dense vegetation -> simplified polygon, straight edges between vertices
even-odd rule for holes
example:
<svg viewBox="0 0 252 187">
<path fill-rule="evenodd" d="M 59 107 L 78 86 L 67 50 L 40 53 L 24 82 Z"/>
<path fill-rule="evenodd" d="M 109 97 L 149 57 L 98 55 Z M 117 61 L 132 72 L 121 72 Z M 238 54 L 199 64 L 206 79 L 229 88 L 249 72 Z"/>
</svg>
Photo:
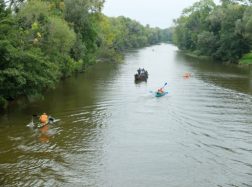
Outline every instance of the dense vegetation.
<svg viewBox="0 0 252 187">
<path fill-rule="evenodd" d="M 252 48 L 252 0 L 222 0 L 220 5 L 216 5 L 212 0 L 201 0 L 183 11 L 182 16 L 175 21 L 175 25 L 173 37 L 174 43 L 182 50 L 188 51 L 192 54 L 202 56 L 209 56 L 216 60 L 227 62 L 236 63 L 242 58 L 247 64 L 250 60 L 252 64 L 252 54 L 250 53 Z"/>
<path fill-rule="evenodd" d="M 83 71 L 86 66 L 94 62 L 99 58 L 112 58 L 119 52 L 129 48 L 140 47 L 164 41 L 169 40 L 171 36 L 169 29 L 163 30 L 142 25 L 135 21 L 125 17 L 109 18 L 101 13 L 104 2 L 104 0 L 30 0 L 26 1 L 22 0 L 0 0 L 0 108 L 6 106 L 7 101 L 15 99 L 20 96 L 28 97 L 41 94 L 44 90 L 53 88 L 59 79 L 69 76 L 75 72 Z"/>
</svg>

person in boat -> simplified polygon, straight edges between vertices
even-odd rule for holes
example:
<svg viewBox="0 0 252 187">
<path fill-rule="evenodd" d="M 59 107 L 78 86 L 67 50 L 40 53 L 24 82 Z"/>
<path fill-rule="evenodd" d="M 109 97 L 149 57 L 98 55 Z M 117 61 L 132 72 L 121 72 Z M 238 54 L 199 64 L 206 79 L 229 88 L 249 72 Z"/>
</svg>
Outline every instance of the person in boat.
<svg viewBox="0 0 252 187">
<path fill-rule="evenodd" d="M 191 77 L 191 73 L 184 73 L 183 77 L 186 78 L 187 78 Z"/>
<path fill-rule="evenodd" d="M 162 94 L 164 93 L 163 88 L 159 88 L 157 92 L 157 93 Z"/>
<path fill-rule="evenodd" d="M 140 67 L 137 71 L 138 73 L 139 76 L 141 72 L 141 71 Z"/>
<path fill-rule="evenodd" d="M 144 75 L 148 78 L 148 73 L 145 69 Z"/>
<path fill-rule="evenodd" d="M 43 113 L 39 118 L 40 123 L 44 126 L 45 125 L 48 123 L 48 115 L 45 113 Z"/>
</svg>

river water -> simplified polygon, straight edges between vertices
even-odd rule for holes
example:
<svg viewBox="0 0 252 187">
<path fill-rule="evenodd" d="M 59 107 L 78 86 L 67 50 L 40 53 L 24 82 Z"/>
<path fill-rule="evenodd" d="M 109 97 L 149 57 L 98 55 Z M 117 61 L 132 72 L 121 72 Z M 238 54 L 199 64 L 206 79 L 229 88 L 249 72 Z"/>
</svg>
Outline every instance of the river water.
<svg viewBox="0 0 252 187">
<path fill-rule="evenodd" d="M 245 187 L 252 186 L 252 71 L 248 68 L 219 64 L 191 58 L 184 56 L 171 44 L 162 44 L 127 52 L 122 63 L 118 64 L 110 63 L 100 63 L 92 67 L 85 73 L 61 82 L 56 89 L 46 94 L 45 99 L 22 107 L 14 105 L 0 117 L 0 186 L 97 186 L 130 187 L 134 186 L 195 187 L 224 187 L 228 186 Z M 31 121 L 32 114 L 40 114 L 44 111 L 61 120 L 55 124 L 48 126 L 48 129 L 38 130 L 25 126 Z M 134 75 L 139 67 L 143 67 L 150 73 L 147 83 L 134 84 Z M 151 92 L 164 85 L 165 81 L 169 84 L 164 89 L 170 93 L 162 98 L 155 98 Z M 192 73 L 192 77 L 188 79 L 183 78 L 184 71 Z"/>
</svg>

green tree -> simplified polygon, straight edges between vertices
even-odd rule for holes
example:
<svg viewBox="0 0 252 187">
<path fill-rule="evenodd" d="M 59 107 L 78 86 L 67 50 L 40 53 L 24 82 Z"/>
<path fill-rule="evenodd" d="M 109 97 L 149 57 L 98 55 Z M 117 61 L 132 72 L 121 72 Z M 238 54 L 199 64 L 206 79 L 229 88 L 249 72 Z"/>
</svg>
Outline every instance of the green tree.
<svg viewBox="0 0 252 187">
<path fill-rule="evenodd" d="M 46 55 L 51 62 L 58 64 L 59 70 L 63 76 L 68 76 L 74 71 L 75 67 L 79 70 L 80 69 L 79 64 L 82 61 L 76 62 L 70 58 L 70 51 L 74 44 L 76 40 L 76 36 L 74 31 L 70 28 L 65 20 L 60 17 L 55 15 L 55 9 L 51 8 L 53 4 L 46 1 L 36 1 L 32 0 L 27 3 L 23 6 L 18 14 L 19 19 L 22 27 L 25 31 L 25 34 L 23 38 L 25 42 L 28 49 L 33 48 L 40 48 L 42 52 Z"/>
<path fill-rule="evenodd" d="M 87 62 L 91 57 L 94 53 L 97 48 L 97 41 L 98 37 L 97 28 L 99 17 L 100 12 L 104 2 L 103 0 L 95 0 L 93 1 L 89 0 L 65 0 L 65 13 L 64 11 L 66 21 L 72 24 L 75 32 L 77 35 L 77 39 L 75 44 L 73 48 L 72 49 L 72 56 L 77 60 L 83 59 Z"/>
<path fill-rule="evenodd" d="M 183 11 L 183 15 L 175 21 L 176 26 L 175 29 L 173 39 L 180 49 L 187 50 L 197 54 L 211 56 L 216 59 L 222 61 L 236 62 L 246 53 L 251 50 L 250 41 L 250 21 L 251 13 L 247 6 L 241 3 L 243 2 L 241 1 L 223 0 L 221 5 L 217 6 L 210 0 L 202 0 L 196 3 L 191 7 L 188 8 Z"/>
<path fill-rule="evenodd" d="M 249 42 L 250 46 L 252 46 L 252 16 L 251 18 L 252 12 L 252 7 L 250 6 L 248 7 L 247 7 L 245 11 L 241 22 L 241 26 L 239 28 L 243 27 L 242 28 L 241 30 L 243 31 L 242 33 L 244 36 Z"/>
</svg>

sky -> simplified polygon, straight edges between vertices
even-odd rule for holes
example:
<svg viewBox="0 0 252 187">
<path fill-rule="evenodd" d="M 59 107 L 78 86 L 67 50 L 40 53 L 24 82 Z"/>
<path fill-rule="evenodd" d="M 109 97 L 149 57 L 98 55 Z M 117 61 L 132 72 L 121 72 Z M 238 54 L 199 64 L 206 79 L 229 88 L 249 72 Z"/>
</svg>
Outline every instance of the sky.
<svg viewBox="0 0 252 187">
<path fill-rule="evenodd" d="M 152 27 L 169 28 L 173 23 L 173 19 L 180 17 L 183 9 L 189 7 L 199 0 L 105 0 L 103 11 L 104 14 L 110 17 L 125 16 L 137 21 L 144 25 L 148 24 Z M 218 2 L 217 0 L 214 2 Z"/>
</svg>

